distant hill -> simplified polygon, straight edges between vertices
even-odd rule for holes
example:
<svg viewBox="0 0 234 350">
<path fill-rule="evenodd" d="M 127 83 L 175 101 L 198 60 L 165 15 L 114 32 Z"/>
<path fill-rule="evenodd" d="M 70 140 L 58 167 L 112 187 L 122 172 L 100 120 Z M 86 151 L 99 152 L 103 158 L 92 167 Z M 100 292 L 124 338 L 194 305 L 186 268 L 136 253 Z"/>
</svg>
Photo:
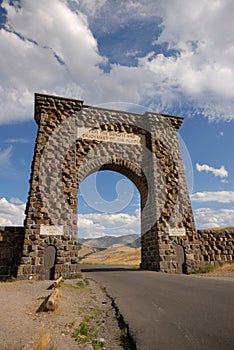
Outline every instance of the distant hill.
<svg viewBox="0 0 234 350">
<path fill-rule="evenodd" d="M 140 247 L 140 239 L 139 235 L 135 234 L 129 234 L 131 235 L 117 236 L 104 236 L 93 239 L 88 239 L 82 238 L 78 239 L 79 246 L 83 245 L 99 249 L 105 249 L 117 244 L 118 245 L 126 245 L 130 247 L 134 247 L 135 248 Z"/>
<path fill-rule="evenodd" d="M 89 256 L 98 251 L 97 249 L 89 246 L 85 244 L 81 244 L 83 245 L 79 245 L 79 252 L 78 254 L 80 259 L 83 259 Z"/>
<path fill-rule="evenodd" d="M 107 264 L 112 264 L 135 265 L 139 265 L 141 261 L 141 248 L 133 248 L 126 245 L 112 245 L 112 246 L 100 251 L 97 251 L 86 256 L 82 258 L 80 255 L 80 260 L 82 263 L 86 263 Z"/>
<path fill-rule="evenodd" d="M 130 234 L 132 235 L 118 236 L 120 237 L 112 236 L 106 236 L 100 237 L 93 239 L 86 239 L 82 238 L 78 240 L 79 251 L 78 253 L 80 261 L 83 263 L 91 262 L 92 263 L 115 264 L 139 264 L 141 260 L 141 238 L 136 234 Z"/>
<path fill-rule="evenodd" d="M 138 248 L 141 247 L 141 237 L 138 236 L 138 238 L 132 242 L 127 244 L 127 246 L 134 248 Z"/>
</svg>

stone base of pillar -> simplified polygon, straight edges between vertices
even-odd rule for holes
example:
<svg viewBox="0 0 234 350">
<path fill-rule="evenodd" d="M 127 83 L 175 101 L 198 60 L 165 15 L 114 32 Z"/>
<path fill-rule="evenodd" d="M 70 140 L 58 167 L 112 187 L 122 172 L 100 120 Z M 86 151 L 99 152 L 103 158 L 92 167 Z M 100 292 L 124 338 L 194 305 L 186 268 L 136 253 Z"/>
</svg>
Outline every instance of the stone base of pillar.
<svg viewBox="0 0 234 350">
<path fill-rule="evenodd" d="M 26 280 L 30 279 L 35 280 L 45 280 L 45 269 L 43 265 L 19 265 L 18 268 L 17 275 L 17 279 L 22 280 Z M 54 278 L 52 279 L 56 279 L 62 276 L 65 278 L 74 278 L 79 277 L 81 272 L 79 264 L 57 264 L 55 265 Z"/>
</svg>

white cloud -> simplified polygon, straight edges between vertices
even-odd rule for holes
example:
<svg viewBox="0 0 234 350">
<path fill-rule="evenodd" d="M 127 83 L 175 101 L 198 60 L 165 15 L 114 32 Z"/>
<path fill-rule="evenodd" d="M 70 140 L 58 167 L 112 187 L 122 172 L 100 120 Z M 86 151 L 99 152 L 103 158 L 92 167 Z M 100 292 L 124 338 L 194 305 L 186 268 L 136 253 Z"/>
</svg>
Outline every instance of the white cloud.
<svg viewBox="0 0 234 350">
<path fill-rule="evenodd" d="M 72 12 L 63 2 L 54 0 L 49 1 L 43 0 L 38 3 L 27 0 L 22 0 L 20 9 L 10 5 L 5 1 L 1 4 L 7 10 L 7 22 L 5 28 L 0 29 L 0 49 L 5 54 L 0 56 L 0 96 L 0 123 L 8 122 L 12 120 L 29 118 L 33 113 L 32 109 L 34 92 L 55 93 L 71 97 L 81 98 L 83 85 L 90 84 L 102 71 L 98 68 L 98 64 L 105 62 L 105 58 L 99 55 L 96 40 L 89 29 L 86 17 L 81 12 Z"/>
<path fill-rule="evenodd" d="M 12 175 L 11 171 L 12 169 L 11 164 L 11 160 L 13 147 L 11 144 L 10 146 L 4 149 L 1 149 L 0 147 L 0 175 L 7 175 L 8 178 L 10 174 L 11 175 Z"/>
<path fill-rule="evenodd" d="M 124 0 L 120 0 L 117 2 L 109 0 L 80 0 L 75 5 L 75 1 L 69 0 L 68 3 L 70 7 L 76 9 L 80 9 L 87 15 L 90 20 L 94 22 L 101 21 L 101 25 L 99 29 L 104 32 L 108 32 L 112 31 L 117 27 L 127 25 L 132 21 L 141 20 L 147 20 L 151 18 L 157 19 L 160 15 L 161 6 L 160 5 L 160 1 L 150 0 L 128 1 Z"/>
<path fill-rule="evenodd" d="M 8 143 L 28 143 L 29 141 L 28 139 L 24 138 L 16 138 L 14 139 L 13 137 L 12 139 L 8 139 L 3 142 Z"/>
<path fill-rule="evenodd" d="M 10 202 L 5 198 L 1 198 L 0 201 L 0 225 L 3 226 L 23 226 L 24 217 L 25 203 L 24 203 L 18 199 L 15 198 L 14 200 Z"/>
<path fill-rule="evenodd" d="M 107 2 L 107 0 L 94 0 L 96 1 L 90 0 L 81 0 L 77 3 L 76 1 L 72 0 L 68 1 L 68 2 L 71 8 L 75 8 L 79 7 L 77 5 L 81 6 L 82 10 L 84 10 L 87 15 L 88 13 L 90 17 L 92 17 L 96 15 L 98 11 L 100 11 Z"/>
<path fill-rule="evenodd" d="M 222 179 L 221 182 L 224 183 L 228 183 L 228 180 L 224 179 Z"/>
<path fill-rule="evenodd" d="M 234 203 L 234 191 L 219 191 L 215 192 L 198 192 L 190 195 L 191 200 L 194 202 L 210 202 L 210 201 L 222 203 Z"/>
<path fill-rule="evenodd" d="M 139 234 L 140 227 L 140 223 L 139 212 L 137 209 L 135 215 L 131 215 L 124 213 L 110 214 L 104 213 L 100 213 L 78 214 L 78 235 L 81 235 L 83 237 L 98 237 L 107 235 L 120 236 L 120 235 L 136 233 Z"/>
<path fill-rule="evenodd" d="M 228 172 L 224 167 L 223 165 L 218 169 L 205 164 L 201 165 L 200 166 L 197 162 L 196 166 L 196 170 L 199 172 L 205 171 L 206 173 L 210 172 L 214 174 L 217 177 L 222 177 L 220 178 L 227 177 L 228 177 Z"/>
<path fill-rule="evenodd" d="M 124 55 L 128 57 L 136 57 L 142 52 L 139 50 L 135 50 L 133 51 L 127 51 Z"/>
<path fill-rule="evenodd" d="M 194 214 L 195 220 L 197 228 L 210 228 L 217 227 L 230 226 L 234 226 L 234 209 L 217 209 L 217 210 L 209 208 L 202 208 L 194 210 Z"/>
<path fill-rule="evenodd" d="M 27 0 L 21 0 L 19 8 L 14 1 L 14 6 L 9 5 L 10 1 L 4 0 L 1 4 L 7 12 L 7 21 L 5 27 L 0 30 L 0 50 L 5 54 L 0 56 L 0 123 L 27 119 L 33 115 L 33 92 L 40 92 L 82 99 L 91 104 L 113 101 L 123 101 L 146 104 L 158 112 L 171 113 L 176 109 L 181 114 L 189 108 L 191 116 L 200 113 L 211 119 L 234 120 L 234 32 L 229 29 L 232 28 L 234 4 L 232 0 L 221 1 L 199 0 L 194 2 L 177 0 L 170 2 L 157 0 L 125 1 L 114 2 L 109 0 L 99 0 L 94 2 L 90 0 L 42 0 L 38 2 Z M 174 50 L 174 54 L 162 53 L 152 50 L 139 59 L 137 67 L 129 67 L 116 64 L 110 66 L 110 73 L 104 73 L 100 66 L 108 60 L 100 54 L 95 32 L 91 32 L 89 21 L 98 22 L 94 30 L 108 32 L 115 27 L 126 26 L 137 20 L 141 22 L 143 29 L 150 19 L 156 29 L 152 36 L 152 43 L 160 45 L 164 42 L 168 48 Z M 140 47 L 132 50 L 129 42 L 129 50 L 122 55 L 141 52 Z M 161 20 L 161 31 L 158 37 L 158 26 Z"/>
<path fill-rule="evenodd" d="M 79 12 L 72 12 L 63 2 L 55 0 L 41 0 L 40 5 L 28 0 L 22 0 L 22 8 L 18 9 L 6 4 L 5 7 L 8 12 L 8 17 L 10 21 L 9 29 L 13 28 L 16 32 L 21 34 L 24 38 L 36 41 L 38 46 L 42 49 L 50 51 L 52 56 L 57 56 L 69 70 L 70 74 L 76 81 L 77 77 L 81 81 L 93 78 L 98 72 L 96 65 L 103 62 L 105 59 L 98 54 L 97 42 L 89 29 L 86 16 Z M 41 71 L 42 74 L 46 79 L 49 72 Z M 50 72 L 49 77 L 53 79 L 56 72 Z M 90 68 L 84 72 L 84 64 Z"/>
<path fill-rule="evenodd" d="M 18 198 L 13 197 L 11 198 L 10 199 L 10 203 L 15 204 L 24 204 L 25 206 L 25 204 L 22 200 Z"/>
<path fill-rule="evenodd" d="M 232 26 L 232 15 L 234 7 L 233 1 L 229 0 L 223 2 L 219 1 L 199 0 L 194 2 L 177 0 L 172 2 L 160 2 L 162 9 L 161 15 L 162 19 L 161 27 L 162 31 L 156 43 L 158 44 L 167 43 L 169 49 L 175 50 L 176 54 L 172 57 L 167 57 L 162 54 L 147 56 L 141 60 L 141 64 L 148 69 L 156 74 L 165 89 L 173 92 L 180 100 L 184 94 L 187 98 L 191 97 L 191 103 L 196 109 L 200 108 L 200 112 L 211 119 L 216 119 L 220 117 L 226 119 L 234 118 L 233 108 L 234 86 L 234 49 L 233 45 L 234 37 L 234 33 L 229 33 Z"/>
<path fill-rule="evenodd" d="M 2 150 L 0 148 L 0 165 L 3 166 L 4 166 L 9 163 L 10 157 L 11 159 L 12 151 L 13 147 L 11 146 L 7 147 L 6 149 Z"/>
</svg>

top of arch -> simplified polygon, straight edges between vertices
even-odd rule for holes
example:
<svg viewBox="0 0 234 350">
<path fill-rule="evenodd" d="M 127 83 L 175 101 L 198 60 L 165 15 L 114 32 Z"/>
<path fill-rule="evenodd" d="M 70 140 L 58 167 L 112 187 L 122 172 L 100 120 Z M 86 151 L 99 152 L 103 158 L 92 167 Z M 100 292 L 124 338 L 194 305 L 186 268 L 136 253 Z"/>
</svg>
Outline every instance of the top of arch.
<svg viewBox="0 0 234 350">
<path fill-rule="evenodd" d="M 81 100 L 53 95 L 43 94 L 39 93 L 35 93 L 34 115 L 35 119 L 38 124 L 40 123 L 41 113 L 45 112 L 52 109 L 59 109 L 61 112 L 66 110 L 67 111 L 72 110 L 73 113 L 78 111 L 82 109 L 82 108 L 87 109 L 96 109 L 106 111 L 112 111 L 115 113 L 122 113 L 131 115 L 144 116 L 150 115 L 153 116 L 162 116 L 168 119 L 170 119 L 175 128 L 179 129 L 182 123 L 184 118 L 182 116 L 178 116 L 167 114 L 155 112 L 151 112 L 147 111 L 143 113 L 139 113 L 121 110 L 101 107 L 85 105 L 83 100 Z"/>
</svg>

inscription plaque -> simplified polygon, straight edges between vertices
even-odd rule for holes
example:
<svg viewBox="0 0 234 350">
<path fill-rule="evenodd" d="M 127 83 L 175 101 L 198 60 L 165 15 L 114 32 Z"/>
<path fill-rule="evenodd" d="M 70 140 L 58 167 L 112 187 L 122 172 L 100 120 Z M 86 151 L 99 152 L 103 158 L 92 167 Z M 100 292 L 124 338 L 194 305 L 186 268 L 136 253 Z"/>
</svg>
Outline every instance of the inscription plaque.
<svg viewBox="0 0 234 350">
<path fill-rule="evenodd" d="M 49 236 L 52 235 L 56 236 L 59 235 L 63 235 L 63 227 L 62 225 L 58 226 L 60 225 L 41 225 L 40 228 L 40 235 L 45 235 Z"/>
<path fill-rule="evenodd" d="M 170 228 L 169 226 L 169 236 L 186 236 L 186 229 L 184 227 L 180 228 Z"/>
<path fill-rule="evenodd" d="M 89 140 L 96 140 L 100 141 L 111 142 L 127 144 L 141 144 L 145 145 L 145 137 L 144 135 L 140 135 L 123 132 L 109 131 L 97 129 L 92 129 L 84 127 L 81 127 L 77 129 L 77 137 Z"/>
</svg>

